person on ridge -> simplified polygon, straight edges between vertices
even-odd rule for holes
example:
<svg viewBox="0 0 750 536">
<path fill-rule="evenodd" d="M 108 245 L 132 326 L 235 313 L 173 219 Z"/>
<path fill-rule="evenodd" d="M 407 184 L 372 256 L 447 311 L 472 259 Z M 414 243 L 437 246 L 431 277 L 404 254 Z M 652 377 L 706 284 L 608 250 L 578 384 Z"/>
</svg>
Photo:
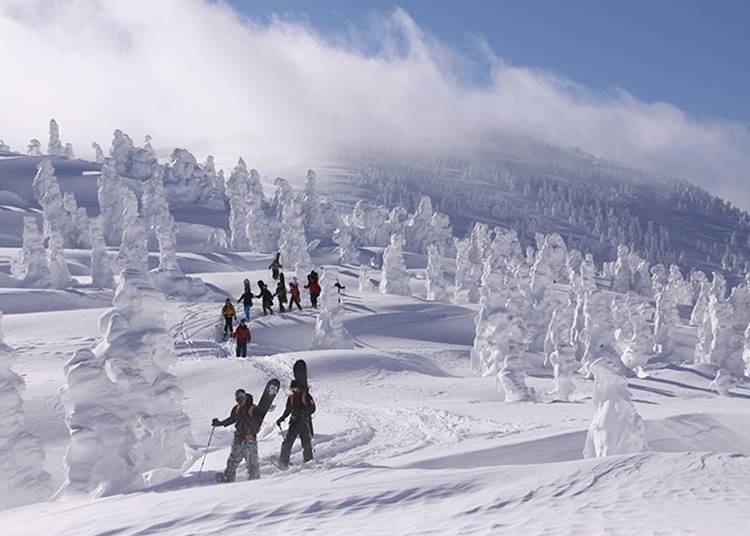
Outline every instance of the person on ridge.
<svg viewBox="0 0 750 536">
<path fill-rule="evenodd" d="M 233 322 L 236 316 L 236 309 L 232 303 L 231 299 L 227 298 L 222 308 L 222 315 L 225 321 L 224 329 L 224 333 L 225 337 L 233 335 Z"/>
<path fill-rule="evenodd" d="M 235 393 L 235 399 L 237 403 L 232 409 L 229 417 L 223 420 L 216 418 L 212 420 L 212 427 L 235 425 L 234 437 L 225 471 L 217 475 L 217 481 L 222 482 L 233 482 L 236 477 L 236 472 L 241 461 L 245 459 L 250 480 L 259 479 L 260 476 L 256 435 L 262 423 L 255 418 L 256 407 L 253 403 L 253 397 L 243 389 L 238 389 Z"/>
<path fill-rule="evenodd" d="M 273 316 L 273 295 L 263 281 L 259 279 L 258 284 L 260 289 L 260 293 L 254 297 L 260 298 L 262 300 L 262 304 L 263 312 L 264 316 L 269 314 Z"/>
<path fill-rule="evenodd" d="M 253 295 L 250 284 L 249 280 L 245 279 L 244 282 L 244 290 L 243 294 L 239 297 L 238 302 L 243 304 L 244 308 L 244 320 L 249 322 L 251 318 L 251 311 Z"/>
<path fill-rule="evenodd" d="M 283 267 L 280 262 L 280 252 L 277 253 L 274 260 L 269 267 L 272 271 L 272 277 L 275 281 L 279 278 L 279 274 L 282 267 Z"/>
<path fill-rule="evenodd" d="M 287 302 L 287 294 L 286 289 L 285 278 L 283 272 L 279 274 L 279 278 L 274 296 L 278 299 L 280 309 L 280 313 L 285 312 L 285 305 Z"/>
<path fill-rule="evenodd" d="M 317 303 L 321 290 L 320 286 L 317 280 L 313 278 L 311 273 L 308 277 L 308 284 L 304 287 L 309 291 L 311 303 L 313 308 L 317 308 Z"/>
<path fill-rule="evenodd" d="M 236 342 L 236 357 L 247 357 L 247 347 L 251 340 L 251 334 L 245 320 L 243 318 L 233 334 Z"/>
<path fill-rule="evenodd" d="M 311 439 L 311 415 L 315 412 L 316 408 L 314 401 L 308 390 L 303 389 L 297 380 L 292 380 L 290 385 L 291 393 L 287 399 L 285 411 L 275 424 L 280 427 L 282 422 L 290 416 L 287 432 L 282 444 L 279 458 L 279 462 L 282 467 L 288 467 L 292 446 L 299 435 L 302 444 L 303 452 L 303 460 L 307 462 L 313 459 L 313 455 Z"/>
<path fill-rule="evenodd" d="M 295 304 L 299 310 L 302 310 L 301 303 L 301 299 L 299 285 L 297 278 L 293 276 L 293 279 L 289 286 L 290 298 L 289 307 L 290 312 Z"/>
<path fill-rule="evenodd" d="M 338 303 L 341 304 L 341 291 L 345 289 L 346 287 L 340 284 L 338 277 L 334 286 L 337 290 L 338 298 Z"/>
</svg>

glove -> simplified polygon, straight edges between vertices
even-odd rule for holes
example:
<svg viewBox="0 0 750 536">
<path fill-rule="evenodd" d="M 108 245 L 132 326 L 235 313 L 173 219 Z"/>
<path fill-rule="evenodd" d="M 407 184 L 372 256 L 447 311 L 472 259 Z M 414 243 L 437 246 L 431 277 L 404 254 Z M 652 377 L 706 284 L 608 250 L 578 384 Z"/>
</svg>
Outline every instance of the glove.
<svg viewBox="0 0 750 536">
<path fill-rule="evenodd" d="M 213 418 L 212 421 L 212 426 L 217 427 L 215 426 L 220 426 L 220 422 L 218 418 Z"/>
</svg>

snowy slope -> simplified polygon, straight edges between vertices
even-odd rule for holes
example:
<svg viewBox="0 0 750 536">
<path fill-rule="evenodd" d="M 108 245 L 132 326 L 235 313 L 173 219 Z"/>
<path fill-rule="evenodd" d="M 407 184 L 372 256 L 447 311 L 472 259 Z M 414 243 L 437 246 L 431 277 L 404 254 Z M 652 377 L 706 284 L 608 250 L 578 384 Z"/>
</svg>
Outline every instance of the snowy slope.
<svg viewBox="0 0 750 536">
<path fill-rule="evenodd" d="M 53 529 L 56 534 L 246 534 L 255 528 L 271 533 L 317 530 L 332 534 L 428 534 L 604 533 L 625 534 L 668 533 L 745 534 L 750 518 L 746 503 L 750 485 L 750 390 L 740 386 L 731 397 L 718 397 L 708 389 L 711 377 L 695 367 L 673 365 L 654 371 L 648 379 L 628 379 L 637 409 L 646 420 L 650 453 L 582 461 L 581 453 L 592 412 L 590 380 L 578 380 L 580 392 L 572 403 L 503 403 L 492 379 L 472 377 L 468 354 L 474 337 L 475 308 L 426 302 L 420 299 L 356 292 L 355 271 L 343 268 L 345 325 L 357 342 L 353 350 L 307 351 L 314 321 L 312 310 L 272 317 L 253 317 L 251 359 L 235 359 L 226 343 L 214 342 L 214 327 L 220 303 L 169 303 L 167 319 L 180 359 L 175 370 L 186 393 L 186 411 L 192 420 L 195 442 L 206 445 L 212 416 L 224 417 L 232 406 L 234 389 L 242 386 L 257 396 L 268 378 L 274 376 L 288 384 L 294 359 L 306 358 L 318 409 L 315 418 L 315 462 L 303 467 L 298 445 L 293 451 L 291 470 L 280 473 L 268 460 L 277 453 L 281 439 L 273 423 L 281 408 L 270 412 L 259 438 L 262 481 L 213 485 L 210 473 L 223 469 L 232 435 L 228 428 L 216 431 L 201 481 L 197 481 L 199 462 L 185 476 L 141 492 L 94 500 L 42 503 L 0 512 L 4 534 L 38 534 Z M 63 480 L 61 461 L 68 438 L 59 399 L 63 363 L 76 348 L 93 345 L 98 338 L 97 319 L 104 309 L 82 309 L 72 300 L 66 310 L 46 312 L 44 300 L 30 300 L 29 310 L 5 316 L 6 340 L 18 350 L 17 369 L 26 379 L 25 408 L 30 430 L 43 442 L 47 455 L 46 467 L 58 485 Z M 241 292 L 242 279 L 267 277 L 268 258 L 233 255 L 214 259 L 216 269 L 200 276 L 235 297 Z M 695 329 L 682 326 L 677 351 L 687 356 L 694 345 Z M 550 371 L 539 369 L 530 382 L 539 390 L 551 389 Z M 422 281 L 412 277 L 412 291 L 418 296 L 424 293 Z M 195 254 L 181 260 L 188 267 Z"/>
</svg>

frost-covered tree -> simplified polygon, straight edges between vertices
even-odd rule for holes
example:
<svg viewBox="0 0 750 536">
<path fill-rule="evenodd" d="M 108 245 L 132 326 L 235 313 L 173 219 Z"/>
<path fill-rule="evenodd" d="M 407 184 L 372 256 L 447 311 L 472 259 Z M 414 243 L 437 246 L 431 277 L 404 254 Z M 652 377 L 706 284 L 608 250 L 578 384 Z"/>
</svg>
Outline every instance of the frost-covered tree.
<svg viewBox="0 0 750 536">
<path fill-rule="evenodd" d="M 320 311 L 317 318 L 310 347 L 312 349 L 348 349 L 353 348 L 353 340 L 343 324 L 343 309 L 339 303 L 338 290 L 335 285 L 338 280 L 338 275 L 335 268 L 323 268 L 320 280 L 321 292 L 319 305 Z"/>
<path fill-rule="evenodd" d="M 666 288 L 668 281 L 668 274 L 665 268 L 662 264 L 656 264 L 650 270 L 651 274 L 652 292 L 654 296 L 658 293 L 660 289 Z"/>
<path fill-rule="evenodd" d="M 97 163 L 103 163 L 105 159 L 105 156 L 102 148 L 101 145 L 94 141 L 91 146 L 94 151 L 95 155 L 94 160 Z"/>
<path fill-rule="evenodd" d="M 49 138 L 47 154 L 51 156 L 64 156 L 65 150 L 60 138 L 59 126 L 55 119 L 51 119 L 49 123 Z"/>
<path fill-rule="evenodd" d="M 284 206 L 282 214 L 281 229 L 279 244 L 282 265 L 294 269 L 298 278 L 303 282 L 312 265 L 307 243 L 304 224 L 304 217 L 302 213 L 302 200 L 300 194 L 292 193 L 284 198 Z"/>
<path fill-rule="evenodd" d="M 576 358 L 572 342 L 570 338 L 573 319 L 574 303 L 559 304 L 553 311 L 544 341 L 544 348 L 547 364 L 553 367 L 554 381 L 554 388 L 550 394 L 556 399 L 565 401 L 569 400 L 575 391 L 574 376 L 580 366 Z"/>
<path fill-rule="evenodd" d="M 44 288 L 50 286 L 50 277 L 46 254 L 36 220 L 33 216 L 24 216 L 23 220 L 24 224 L 23 229 L 22 247 L 18 255 L 11 264 L 11 273 L 13 277 L 21 281 L 23 286 L 30 287 Z"/>
<path fill-rule="evenodd" d="M 678 265 L 672 264 L 669 269 L 668 277 L 667 288 L 674 301 L 677 305 L 693 305 L 692 292 L 692 287 L 690 282 L 685 280 Z"/>
<path fill-rule="evenodd" d="M 228 239 L 226 231 L 224 229 L 216 228 L 211 228 L 207 237 L 204 247 L 205 250 L 211 252 L 220 252 L 228 250 Z"/>
<path fill-rule="evenodd" d="M 744 373 L 746 377 L 750 378 L 750 323 L 744 331 L 744 344 L 742 357 L 744 362 Z"/>
<path fill-rule="evenodd" d="M 204 165 L 199 164 L 195 156 L 186 149 L 176 148 L 171 154 L 170 162 L 164 167 L 164 185 L 171 199 L 187 204 L 197 204 L 210 207 L 219 210 L 225 209 L 224 188 L 216 188 L 217 176 L 211 156 Z M 150 169 L 143 169 L 150 174 L 144 174 L 145 179 L 151 177 L 157 161 L 153 149 L 149 152 L 146 147 L 143 151 L 143 160 L 150 163 Z"/>
<path fill-rule="evenodd" d="M 49 239 L 49 246 L 47 252 L 47 261 L 49 273 L 50 286 L 53 288 L 61 289 L 70 288 L 73 284 L 73 280 L 67 266 L 64 255 L 62 234 L 53 231 Z"/>
<path fill-rule="evenodd" d="M 305 222 L 305 227 L 308 234 L 313 234 L 320 231 L 323 225 L 323 218 L 321 210 L 320 198 L 317 189 L 317 178 L 314 170 L 310 169 L 307 172 L 302 206 Z"/>
<path fill-rule="evenodd" d="M 405 246 L 410 251 L 418 253 L 425 253 L 427 247 L 431 241 L 431 224 L 434 213 L 431 201 L 428 196 L 422 196 L 414 214 L 410 215 L 404 226 Z"/>
<path fill-rule="evenodd" d="M 382 274 L 379 288 L 381 293 L 385 294 L 410 295 L 409 278 L 402 251 L 404 240 L 402 235 L 398 234 L 392 235 L 390 245 L 385 248 L 383 255 L 383 263 Z"/>
<path fill-rule="evenodd" d="M 626 380 L 608 360 L 601 358 L 591 363 L 590 369 L 594 376 L 594 387 L 593 394 L 594 414 L 589 428 L 583 453 L 584 458 L 598 458 L 612 455 L 641 453 L 648 449 L 645 424 L 632 402 Z"/>
<path fill-rule="evenodd" d="M 652 310 L 649 304 L 635 293 L 631 291 L 626 294 L 622 307 L 625 316 L 619 321 L 615 321 L 615 328 L 614 337 L 617 344 L 621 360 L 624 365 L 634 371 L 639 375 L 645 375 L 644 369 L 653 351 L 654 341 L 648 321 L 652 314 Z"/>
<path fill-rule="evenodd" d="M 131 267 L 122 271 L 120 281 L 113 300 L 113 308 L 100 319 L 100 327 L 104 336 L 102 343 L 93 351 L 115 386 L 117 395 L 106 400 L 111 410 L 126 416 L 128 430 L 136 430 L 136 442 L 129 450 L 131 458 L 141 475 L 151 471 L 148 482 L 153 485 L 182 473 L 193 462 L 192 439 L 189 419 L 182 408 L 184 396 L 177 378 L 167 370 L 176 362 L 172 342 L 164 323 L 164 304 L 162 295 L 154 289 L 147 272 L 140 268 Z M 99 398 L 88 398 L 90 404 L 103 404 Z"/>
<path fill-rule="evenodd" d="M 64 149 L 63 154 L 66 159 L 73 159 L 76 157 L 75 156 L 72 144 L 69 141 L 67 144 L 66 142 Z"/>
<path fill-rule="evenodd" d="M 696 271 L 691 278 L 693 281 L 693 285 L 697 285 L 699 289 L 691 315 L 689 322 L 691 326 L 700 326 L 702 323 L 705 316 L 708 305 L 710 294 L 710 285 L 708 279 L 702 271 Z"/>
<path fill-rule="evenodd" d="M 37 139 L 31 139 L 27 147 L 27 155 L 32 156 L 42 156 L 41 147 L 41 142 Z"/>
<path fill-rule="evenodd" d="M 623 245 L 619 245 L 617 249 L 617 258 L 615 262 L 613 274 L 612 290 L 623 293 L 628 292 L 631 288 L 632 275 L 629 256 L 629 249 Z"/>
<path fill-rule="evenodd" d="M 591 363 L 600 358 L 606 359 L 613 363 L 619 362 L 620 358 L 614 337 L 615 327 L 612 316 L 612 296 L 605 291 L 588 291 L 585 295 L 583 308 L 584 320 L 584 325 L 579 335 L 579 340 L 582 346 L 581 362 L 586 370 Z"/>
<path fill-rule="evenodd" d="M 729 370 L 722 368 L 718 369 L 715 377 L 710 384 L 709 388 L 715 391 L 722 396 L 729 396 L 730 392 L 737 384 L 737 380 Z"/>
<path fill-rule="evenodd" d="M 657 287 L 655 302 L 656 308 L 654 318 L 654 351 L 663 355 L 671 353 L 674 345 L 673 340 L 673 333 L 676 326 L 678 325 L 679 317 L 677 306 L 671 291 L 668 287 Z"/>
<path fill-rule="evenodd" d="M 143 272 L 144 274 L 148 273 L 148 260 L 147 237 L 146 225 L 142 218 L 137 218 L 134 222 L 125 228 L 117 258 L 117 264 L 120 270 L 130 269 Z"/>
<path fill-rule="evenodd" d="M 3 425 L 0 429 L 0 485 L 3 491 L 0 495 L 0 510 L 6 509 L 29 503 L 44 501 L 52 495 L 53 490 L 50 476 L 44 469 L 45 456 L 41 445 L 29 432 L 25 423 L 21 393 L 25 387 L 24 379 L 12 370 L 16 357 L 14 349 L 5 343 L 2 327 L 2 312 L 0 312 L 0 410 L 3 416 Z"/>
<path fill-rule="evenodd" d="M 72 220 L 69 213 L 64 210 L 63 199 L 56 176 L 54 168 L 49 160 L 45 159 L 38 164 L 37 171 L 32 183 L 32 188 L 36 198 L 42 208 L 43 214 L 43 232 L 45 240 L 49 240 L 52 233 L 58 233 L 63 236 L 71 235 Z"/>
<path fill-rule="evenodd" d="M 92 286 L 96 288 L 115 288 L 111 261 L 107 253 L 101 222 L 100 218 L 96 218 L 91 221 L 90 230 L 91 254 L 90 266 L 92 281 Z"/>
<path fill-rule="evenodd" d="M 62 203 L 64 209 L 67 214 L 67 219 L 70 224 L 67 230 L 67 236 L 64 237 L 64 243 L 74 248 L 86 248 L 90 246 L 89 229 L 90 225 L 86 209 L 78 206 L 75 196 L 72 192 L 64 192 Z"/>
<path fill-rule="evenodd" d="M 7 145 L 1 138 L 0 140 L 0 152 L 7 153 L 12 152 L 12 151 L 9 145 Z"/>
<path fill-rule="evenodd" d="M 447 283 L 443 268 L 443 254 L 440 248 L 436 244 L 432 244 L 427 247 L 428 259 L 428 263 L 425 271 L 426 289 L 426 297 L 427 301 L 447 302 L 449 298 L 447 287 Z"/>
<path fill-rule="evenodd" d="M 154 233 L 158 242 L 160 255 L 159 270 L 172 272 L 178 275 L 182 273 L 177 260 L 176 247 L 176 225 L 173 217 L 170 212 L 166 189 L 164 185 L 163 172 L 159 168 L 146 183 L 142 199 L 143 211 L 143 216 L 147 225 Z"/>
<path fill-rule="evenodd" d="M 108 244 L 115 245 L 120 243 L 126 223 L 126 203 L 131 204 L 134 196 L 128 187 L 123 182 L 117 174 L 115 166 L 115 160 L 111 158 L 106 158 L 102 166 L 102 170 L 97 182 L 98 186 L 97 194 L 100 213 L 105 239 Z"/>
<path fill-rule="evenodd" d="M 730 294 L 729 299 L 734 311 L 735 326 L 738 331 L 742 332 L 750 321 L 750 274 L 747 274 L 744 281 L 733 288 Z"/>
<path fill-rule="evenodd" d="M 238 162 L 226 183 L 227 190 L 229 197 L 230 213 L 229 217 L 230 239 L 230 248 L 237 250 L 247 249 L 249 245 L 247 234 L 248 219 L 248 183 L 250 175 L 245 162 L 241 157 Z"/>
<path fill-rule="evenodd" d="M 358 290 L 361 292 L 373 292 L 376 290 L 375 286 L 370 278 L 370 269 L 368 265 L 362 264 L 360 267 L 358 282 Z"/>
<path fill-rule="evenodd" d="M 113 139 L 110 151 L 110 156 L 112 160 L 111 164 L 116 175 L 127 175 L 132 165 L 132 154 L 135 149 L 134 143 L 130 137 L 121 130 L 116 129 L 113 134 Z"/>
<path fill-rule="evenodd" d="M 143 476 L 136 466 L 134 447 L 137 443 L 136 432 L 133 426 L 134 419 L 129 408 L 123 407 L 117 387 L 109 378 L 102 361 L 88 347 L 77 350 L 63 368 L 67 380 L 61 396 L 65 410 L 65 421 L 70 433 L 70 441 L 63 461 L 66 477 L 61 494 L 66 497 L 81 495 L 97 497 L 135 491 L 144 487 L 145 483 Z"/>
<path fill-rule="evenodd" d="M 353 243 L 352 235 L 350 230 L 341 217 L 336 229 L 333 234 L 332 239 L 337 246 L 337 251 L 340 264 L 356 264 L 359 260 L 359 252 Z"/>
<path fill-rule="evenodd" d="M 653 292 L 651 282 L 650 266 L 648 262 L 644 260 L 639 260 L 635 266 L 635 269 L 633 275 L 633 288 L 641 296 L 649 298 L 653 296 Z"/>
<path fill-rule="evenodd" d="M 258 171 L 252 168 L 249 175 L 247 204 L 248 210 L 246 232 L 251 250 L 261 252 L 270 252 L 277 251 L 280 232 L 280 227 L 277 221 L 273 219 L 273 214 L 268 215 L 266 209 L 267 205 L 263 188 Z"/>
</svg>

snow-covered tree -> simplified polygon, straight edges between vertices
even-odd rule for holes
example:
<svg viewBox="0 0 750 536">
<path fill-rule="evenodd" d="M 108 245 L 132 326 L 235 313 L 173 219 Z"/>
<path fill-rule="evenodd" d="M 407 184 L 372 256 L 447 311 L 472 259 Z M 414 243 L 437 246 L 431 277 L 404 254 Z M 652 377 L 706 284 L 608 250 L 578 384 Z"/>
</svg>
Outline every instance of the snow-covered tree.
<svg viewBox="0 0 750 536">
<path fill-rule="evenodd" d="M 750 379 L 750 325 L 749 323 L 744 332 L 744 344 L 742 357 L 744 362 L 744 374 Z"/>
<path fill-rule="evenodd" d="M 289 269 L 293 267 L 300 282 L 304 280 L 312 265 L 305 232 L 304 219 L 302 212 L 302 198 L 298 193 L 292 193 L 285 197 L 281 225 L 281 233 L 279 243 L 279 250 L 281 254 L 281 264 Z"/>
<path fill-rule="evenodd" d="M 96 288 L 115 288 L 111 261 L 107 253 L 100 217 L 92 220 L 90 227 L 91 257 L 90 263 L 91 267 L 92 286 Z"/>
<path fill-rule="evenodd" d="M 584 458 L 598 458 L 612 455 L 641 453 L 648 449 L 645 424 L 632 402 L 625 378 L 619 373 L 614 365 L 606 359 L 600 358 L 591 363 L 590 369 L 594 376 L 594 388 L 593 392 L 594 414 L 589 428 L 583 453 Z"/>
<path fill-rule="evenodd" d="M 66 142 L 63 152 L 63 156 L 68 159 L 72 159 L 76 157 L 75 156 L 72 144 L 69 141 L 67 144 Z"/>
<path fill-rule="evenodd" d="M 405 246 L 410 251 L 418 253 L 425 253 L 427 247 L 431 241 L 431 224 L 434 213 L 430 197 L 422 195 L 415 213 L 409 216 L 404 226 Z"/>
<path fill-rule="evenodd" d="M 648 262 L 644 260 L 639 260 L 635 266 L 635 269 L 633 275 L 633 288 L 641 296 L 649 298 L 653 296 L 653 292 L 651 282 L 650 266 Z"/>
<path fill-rule="evenodd" d="M 63 236 L 71 235 L 72 220 L 69 213 L 64 210 L 63 199 L 56 176 L 54 168 L 49 160 L 45 159 L 38 164 L 37 171 L 32 183 L 32 188 L 36 198 L 43 210 L 43 230 L 44 238 L 48 241 L 52 233 L 58 233 Z"/>
<path fill-rule="evenodd" d="M 70 223 L 67 236 L 64 237 L 64 243 L 74 248 L 86 248 L 90 246 L 89 231 L 90 225 L 86 209 L 78 206 L 75 196 L 72 192 L 64 192 L 62 204 L 64 209 L 67 214 L 67 219 Z"/>
<path fill-rule="evenodd" d="M 632 275 L 629 256 L 629 249 L 623 245 L 619 245 L 617 249 L 617 258 L 614 267 L 612 290 L 623 293 L 628 292 L 631 288 Z"/>
<path fill-rule="evenodd" d="M 205 250 L 211 252 L 220 252 L 228 250 L 228 239 L 226 231 L 224 229 L 216 228 L 211 228 L 207 237 L 204 247 Z"/>
<path fill-rule="evenodd" d="M 24 216 L 23 220 L 24 224 L 23 229 L 22 247 L 18 255 L 11 264 L 11 273 L 13 277 L 21 281 L 23 286 L 30 287 L 44 288 L 50 286 L 50 277 L 46 254 L 36 220 L 33 216 Z"/>
<path fill-rule="evenodd" d="M 705 316 L 708 305 L 710 294 L 710 285 L 708 279 L 702 271 L 695 271 L 691 277 L 693 285 L 697 285 L 699 289 L 691 315 L 689 322 L 691 326 L 700 326 L 702 323 Z"/>
<path fill-rule="evenodd" d="M 321 292 L 319 305 L 320 311 L 317 318 L 310 347 L 312 349 L 348 349 L 353 348 L 353 340 L 343 324 L 343 309 L 339 303 L 338 290 L 335 285 L 338 280 L 338 275 L 335 268 L 323 268 L 320 279 Z"/>
<path fill-rule="evenodd" d="M 147 237 L 146 225 L 142 218 L 137 218 L 136 221 L 126 227 L 123 233 L 120 247 L 117 258 L 117 264 L 120 270 L 130 269 L 148 274 L 148 260 Z"/>
<path fill-rule="evenodd" d="M 164 168 L 163 181 L 170 198 L 185 204 L 197 204 L 210 207 L 219 210 L 225 209 L 224 188 L 217 188 L 217 176 L 213 162 L 213 157 L 209 157 L 205 165 L 199 164 L 195 156 L 186 149 L 177 148 L 172 151 L 170 161 Z M 145 178 L 151 177 L 157 161 L 155 153 L 144 148 L 144 162 L 152 162 L 150 170 L 143 169 L 150 172 Z M 245 202 L 249 202 L 246 196 Z"/>
<path fill-rule="evenodd" d="M 162 170 L 157 170 L 151 178 L 146 183 L 142 199 L 143 211 L 143 216 L 147 225 L 154 233 L 158 242 L 160 255 L 159 270 L 163 270 L 173 272 L 177 275 L 182 273 L 177 260 L 176 247 L 176 225 L 173 217 L 170 213 Z"/>
<path fill-rule="evenodd" d="M 51 156 L 64 156 L 65 150 L 60 138 L 59 130 L 59 126 L 55 119 L 51 119 L 49 123 L 49 138 L 47 154 Z"/>
<path fill-rule="evenodd" d="M 449 298 L 447 287 L 447 283 L 443 269 L 443 254 L 440 248 L 435 244 L 430 244 L 427 249 L 428 257 L 428 263 L 425 271 L 426 287 L 426 299 L 430 301 L 447 302 Z"/>
<path fill-rule="evenodd" d="M 132 203 L 133 195 L 129 188 L 123 182 L 117 174 L 114 159 L 106 158 L 102 166 L 102 170 L 97 182 L 98 186 L 97 194 L 101 220 L 105 239 L 108 244 L 115 245 L 120 243 L 126 223 L 125 218 L 125 203 Z"/>
<path fill-rule="evenodd" d="M 341 218 L 340 219 L 336 229 L 333 234 L 332 239 L 335 244 L 337 244 L 337 251 L 340 264 L 356 264 L 359 259 L 359 252 L 353 243 L 351 231 Z"/>
<path fill-rule="evenodd" d="M 655 302 L 656 308 L 654 318 L 654 351 L 663 355 L 671 353 L 673 349 L 673 333 L 675 328 L 678 324 L 679 318 L 678 309 L 671 291 L 668 287 L 659 287 L 655 294 Z"/>
<path fill-rule="evenodd" d="M 596 360 L 602 358 L 606 359 L 613 363 L 619 362 L 620 358 L 614 337 L 615 326 L 611 315 L 612 305 L 612 295 L 605 291 L 588 291 L 585 295 L 583 308 L 584 320 L 584 325 L 579 335 L 579 340 L 582 346 L 582 352 L 581 361 L 585 369 Z"/>
<path fill-rule="evenodd" d="M 3 491 L 0 495 L 0 510 L 6 509 L 29 503 L 44 501 L 52 495 L 53 490 L 50 476 L 44 469 L 45 454 L 39 443 L 29 432 L 25 422 L 21 394 L 25 386 L 24 380 L 12 370 L 16 357 L 14 349 L 5 343 L 2 327 L 2 312 L 0 312 L 0 410 L 3 416 L 3 424 L 0 428 L 0 485 Z"/>
<path fill-rule="evenodd" d="M 559 304 L 553 311 L 544 341 L 544 348 L 546 359 L 546 363 L 552 366 L 554 377 L 554 388 L 551 394 L 555 399 L 567 401 L 575 391 L 575 386 L 573 378 L 580 365 L 575 356 L 574 348 L 570 339 L 573 320 L 574 308 L 574 303 Z"/>
<path fill-rule="evenodd" d="M 710 384 L 709 388 L 715 391 L 722 396 L 729 396 L 730 392 L 737 384 L 737 380 L 731 372 L 724 368 L 718 369 L 715 377 Z"/>
<path fill-rule="evenodd" d="M 310 168 L 307 172 L 304 190 L 303 205 L 303 211 L 305 222 L 305 227 L 308 234 L 313 234 L 321 230 L 323 223 L 323 217 L 321 212 L 320 199 L 317 190 L 317 180 L 315 171 Z"/>
<path fill-rule="evenodd" d="M 258 171 L 252 168 L 249 174 L 247 208 L 247 225 L 246 232 L 251 250 L 261 252 L 270 252 L 277 251 L 280 233 L 280 223 L 273 219 L 273 215 L 268 215 L 266 209 L 267 205 L 263 188 Z"/>
<path fill-rule="evenodd" d="M 656 296 L 656 295 L 660 289 L 666 288 L 668 281 L 668 274 L 665 268 L 662 264 L 656 264 L 650 269 L 651 274 L 652 290 L 653 295 Z"/>
<path fill-rule="evenodd" d="M 622 363 L 639 375 L 645 374 L 644 369 L 653 351 L 654 341 L 648 321 L 652 314 L 652 310 L 649 304 L 633 291 L 626 293 L 622 307 L 625 317 L 620 321 L 615 321 L 615 328 L 614 337 L 618 347 Z"/>
<path fill-rule="evenodd" d="M 114 174 L 119 175 L 127 175 L 132 165 L 132 154 L 135 148 L 132 139 L 121 130 L 116 129 L 113 134 L 113 139 L 110 151 L 110 156 L 112 160 L 111 164 Z"/>
<path fill-rule="evenodd" d="M 404 240 L 402 235 L 398 234 L 392 235 L 390 245 L 385 248 L 383 255 L 383 263 L 382 274 L 379 288 L 381 293 L 386 294 L 410 295 L 409 278 L 402 251 Z"/>
<path fill-rule="evenodd" d="M 230 247 L 237 250 L 247 249 L 249 245 L 247 234 L 248 220 L 248 183 L 250 175 L 245 162 L 241 157 L 238 162 L 226 183 L 227 190 L 229 198 L 230 212 L 229 218 L 230 238 Z"/>
<path fill-rule="evenodd" d="M 143 476 L 136 466 L 134 447 L 137 443 L 136 432 L 133 426 L 134 417 L 131 408 L 123 407 L 117 387 L 109 378 L 102 361 L 88 347 L 77 350 L 63 368 L 67 381 L 61 397 L 65 410 L 65 421 L 70 433 L 70 439 L 63 462 L 66 478 L 61 495 L 68 497 L 87 495 L 98 497 L 135 491 L 144 487 L 145 483 Z"/>
<path fill-rule="evenodd" d="M 692 294 L 692 287 L 689 281 L 685 280 L 678 265 L 672 264 L 669 269 L 668 277 L 667 288 L 674 302 L 678 305 L 693 305 Z"/>
<path fill-rule="evenodd" d="M 360 267 L 358 282 L 358 290 L 361 292 L 372 292 L 376 291 L 375 286 L 370 278 L 370 269 L 368 265 L 362 264 Z"/>
<path fill-rule="evenodd" d="M 94 160 L 97 163 L 103 163 L 105 159 L 105 156 L 102 148 L 101 145 L 94 141 L 91 146 L 94 151 L 95 155 Z"/>
<path fill-rule="evenodd" d="M 9 145 L 7 145 L 1 138 L 0 140 L 0 152 L 7 153 L 12 152 L 12 151 Z"/>
<path fill-rule="evenodd" d="M 73 280 L 67 267 L 64 255 L 62 234 L 53 231 L 49 240 L 49 245 L 47 253 L 47 261 L 49 273 L 50 284 L 52 288 L 63 289 L 73 286 Z"/>
<path fill-rule="evenodd" d="M 27 155 L 32 156 L 42 156 L 41 147 L 41 142 L 37 139 L 31 139 L 27 147 Z"/>
</svg>

